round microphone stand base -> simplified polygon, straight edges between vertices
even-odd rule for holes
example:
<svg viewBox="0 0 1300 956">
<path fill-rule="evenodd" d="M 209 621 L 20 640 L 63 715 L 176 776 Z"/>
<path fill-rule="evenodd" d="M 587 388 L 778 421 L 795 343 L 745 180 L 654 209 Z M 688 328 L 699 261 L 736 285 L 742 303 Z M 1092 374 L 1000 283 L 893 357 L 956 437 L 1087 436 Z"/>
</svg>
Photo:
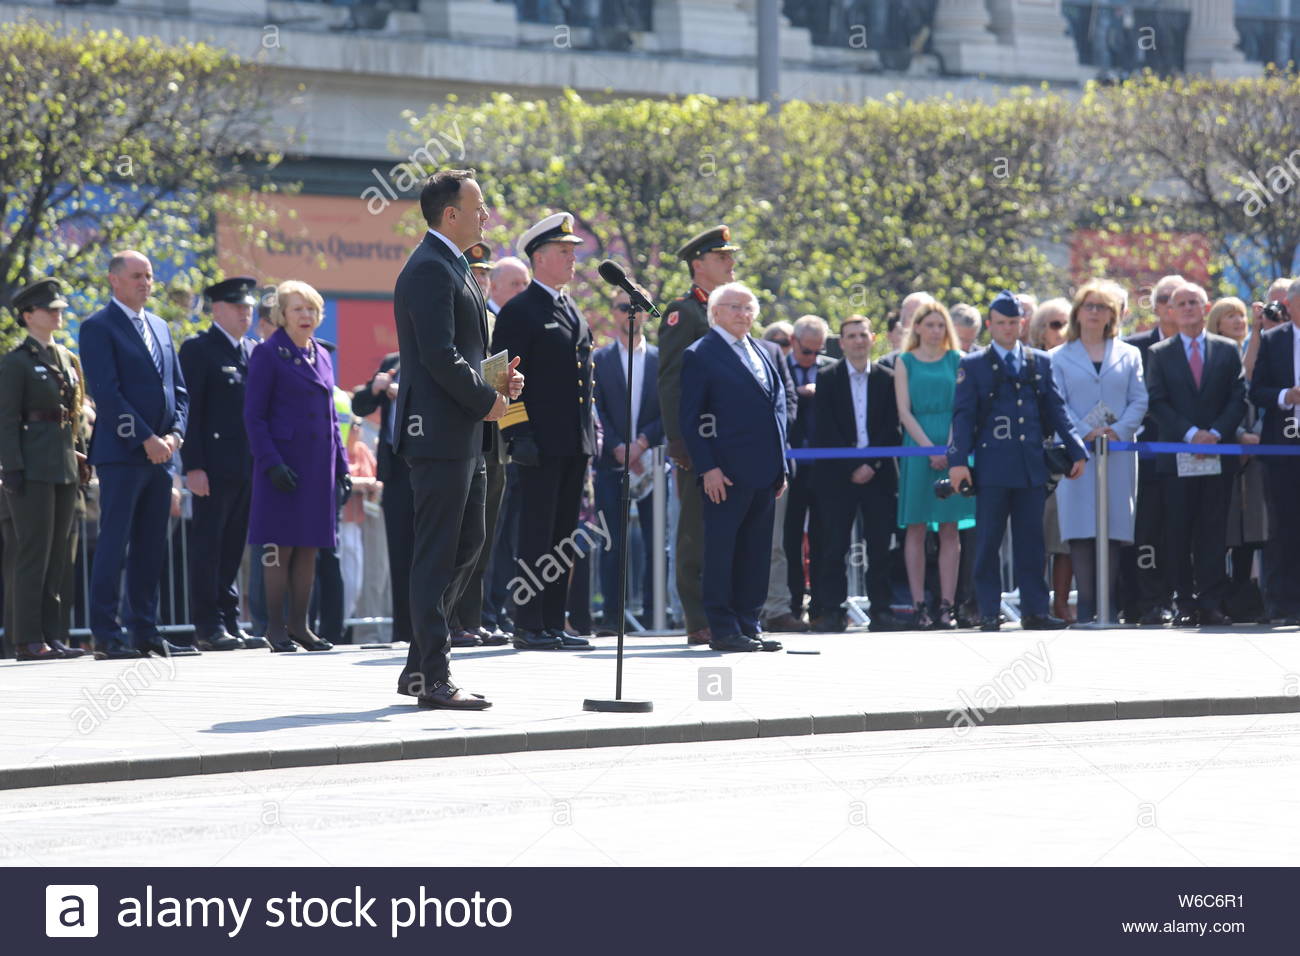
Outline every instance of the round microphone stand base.
<svg viewBox="0 0 1300 956">
<path fill-rule="evenodd" d="M 653 711 L 653 701 L 643 700 L 619 699 L 584 699 L 583 706 L 583 711 L 618 713 L 647 713 Z"/>
</svg>

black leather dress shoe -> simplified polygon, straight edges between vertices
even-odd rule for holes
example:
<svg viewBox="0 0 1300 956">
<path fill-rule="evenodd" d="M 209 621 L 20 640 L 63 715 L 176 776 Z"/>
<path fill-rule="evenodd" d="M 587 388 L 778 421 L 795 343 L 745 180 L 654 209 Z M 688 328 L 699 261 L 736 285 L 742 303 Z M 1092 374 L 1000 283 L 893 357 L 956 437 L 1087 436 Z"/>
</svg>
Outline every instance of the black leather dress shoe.
<svg viewBox="0 0 1300 956">
<path fill-rule="evenodd" d="M 548 629 L 545 633 L 559 640 L 562 649 L 591 649 L 593 645 L 586 638 L 570 635 L 562 630 Z"/>
<path fill-rule="evenodd" d="M 268 646 L 272 653 L 285 653 L 296 652 L 298 648 L 297 644 L 293 641 L 287 633 L 279 633 L 274 635 L 268 634 L 267 638 Z"/>
<path fill-rule="evenodd" d="M 559 649 L 564 646 L 561 640 L 549 632 L 520 630 L 515 633 L 511 643 L 516 649 L 529 650 L 550 650 Z"/>
<path fill-rule="evenodd" d="M 46 642 L 65 659 L 73 659 L 82 657 L 87 653 L 85 649 L 78 647 L 71 647 L 58 640 L 51 640 Z"/>
<path fill-rule="evenodd" d="M 482 642 L 480 638 L 475 634 L 466 630 L 460 629 L 451 632 L 449 636 L 449 645 L 454 648 L 464 648 L 481 646 Z"/>
<path fill-rule="evenodd" d="M 1061 618 L 1048 614 L 1027 615 L 1022 618 L 1021 623 L 1023 629 L 1030 630 L 1053 630 L 1067 627 L 1068 622 Z"/>
<path fill-rule="evenodd" d="M 1223 612 L 1217 609 L 1206 609 L 1200 611 L 1200 622 L 1201 626 L 1209 626 L 1213 627 L 1224 626 L 1229 626 L 1233 623 L 1231 618 Z"/>
<path fill-rule="evenodd" d="M 119 643 L 115 643 L 97 647 L 94 654 L 96 660 L 103 660 L 134 659 L 142 656 L 140 651 Z"/>
<path fill-rule="evenodd" d="M 266 638 L 259 636 L 246 634 L 243 638 L 239 638 L 242 642 L 242 647 L 249 649 L 259 649 L 266 648 L 270 646 Z"/>
<path fill-rule="evenodd" d="M 996 632 L 1000 630 L 1001 622 L 1001 618 L 997 615 L 985 616 L 980 619 L 979 627 L 981 631 L 988 632 Z"/>
<path fill-rule="evenodd" d="M 1192 628 L 1199 627 L 1201 623 L 1200 612 L 1195 609 L 1184 611 L 1179 611 L 1172 622 L 1174 627 L 1183 628 Z"/>
<path fill-rule="evenodd" d="M 199 649 L 203 651 L 227 651 L 237 649 L 243 646 L 239 640 L 230 634 L 222 627 L 207 634 L 197 638 L 196 643 Z"/>
<path fill-rule="evenodd" d="M 709 643 L 709 647 L 713 650 L 725 653 L 734 652 L 755 652 L 763 649 L 762 642 L 742 635 L 729 635 L 720 637 L 714 636 Z"/>
<path fill-rule="evenodd" d="M 265 644 L 259 645 L 250 645 L 248 640 L 255 640 L 248 633 L 242 630 L 239 626 L 237 618 L 223 618 L 222 624 L 226 633 L 237 640 L 240 647 L 261 646 L 265 646 Z"/>
<path fill-rule="evenodd" d="M 419 708 L 426 709 L 483 710 L 490 708 L 492 704 L 481 696 L 467 693 L 447 682 L 436 683 L 426 694 L 418 696 L 417 703 Z"/>
<path fill-rule="evenodd" d="M 1161 608 L 1157 607 L 1151 607 L 1137 619 L 1138 626 L 1147 627 L 1162 627 L 1168 623 L 1165 611 Z"/>
<path fill-rule="evenodd" d="M 502 646 L 510 643 L 510 637 L 503 632 L 497 631 L 492 631 L 485 627 L 481 627 L 475 632 L 483 646 Z"/>
<path fill-rule="evenodd" d="M 64 657 L 59 651 L 49 646 L 44 642 L 34 642 L 19 645 L 16 649 L 16 660 L 23 661 L 57 660 Z"/>
<path fill-rule="evenodd" d="M 163 657 L 200 656 L 201 652 L 197 648 L 186 645 L 175 644 L 162 637 L 158 637 L 139 648 L 140 654 L 146 657 L 152 654 Z"/>
</svg>

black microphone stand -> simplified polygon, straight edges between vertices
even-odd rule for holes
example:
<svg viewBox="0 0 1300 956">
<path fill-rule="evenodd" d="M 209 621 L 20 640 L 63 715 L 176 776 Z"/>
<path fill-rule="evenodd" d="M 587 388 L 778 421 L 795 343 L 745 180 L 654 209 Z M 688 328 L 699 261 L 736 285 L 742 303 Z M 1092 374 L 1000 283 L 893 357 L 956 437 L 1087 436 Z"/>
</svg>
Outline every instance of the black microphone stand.
<svg viewBox="0 0 1300 956">
<path fill-rule="evenodd" d="M 654 703 L 648 700 L 624 700 L 622 694 L 624 649 L 627 626 L 627 612 L 626 608 L 629 549 L 630 538 L 629 531 L 631 497 L 630 492 L 630 472 L 632 449 L 632 439 L 636 423 L 632 420 L 633 404 L 633 372 L 635 329 L 635 317 L 639 309 L 634 298 L 630 298 L 627 332 L 627 394 L 626 419 L 628 423 L 627 440 L 621 478 L 621 505 L 620 509 L 621 533 L 619 561 L 618 632 L 615 697 L 611 699 L 585 699 L 583 705 L 583 711 L 637 713 L 652 712 Z"/>
</svg>

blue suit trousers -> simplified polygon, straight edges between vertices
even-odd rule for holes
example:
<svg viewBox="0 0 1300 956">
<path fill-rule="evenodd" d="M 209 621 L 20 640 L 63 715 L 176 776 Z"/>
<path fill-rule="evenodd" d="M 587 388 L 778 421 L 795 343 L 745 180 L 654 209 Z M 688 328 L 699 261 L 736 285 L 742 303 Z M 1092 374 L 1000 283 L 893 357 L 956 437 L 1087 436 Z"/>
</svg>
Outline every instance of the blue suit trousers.
<svg viewBox="0 0 1300 956">
<path fill-rule="evenodd" d="M 127 644 L 123 628 L 129 633 L 132 645 L 140 649 L 156 639 L 160 579 L 165 558 L 171 499 L 172 477 L 166 466 L 104 463 L 97 466 L 100 482 L 100 529 L 91 578 L 90 626 L 99 649 Z M 125 560 L 125 592 L 119 589 Z M 118 620 L 119 599 L 122 611 L 121 625 Z"/>
<path fill-rule="evenodd" d="M 1043 518 L 1046 496 L 1045 487 L 991 487 L 980 485 L 976 498 L 976 552 L 974 574 L 977 601 L 981 617 L 998 615 L 1001 603 L 1002 586 L 999 551 L 1009 517 L 1011 525 L 1015 583 L 1019 588 L 1021 615 L 1044 615 L 1048 609 L 1048 592 L 1044 577 L 1045 549 Z"/>
</svg>

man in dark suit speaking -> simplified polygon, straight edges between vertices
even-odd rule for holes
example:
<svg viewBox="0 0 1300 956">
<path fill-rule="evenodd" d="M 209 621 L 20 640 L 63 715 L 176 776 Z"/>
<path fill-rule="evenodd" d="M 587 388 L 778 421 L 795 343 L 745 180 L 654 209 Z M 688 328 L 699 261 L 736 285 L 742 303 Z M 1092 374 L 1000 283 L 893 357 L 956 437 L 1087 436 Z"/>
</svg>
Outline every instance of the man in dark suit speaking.
<svg viewBox="0 0 1300 956">
<path fill-rule="evenodd" d="M 785 491 L 787 471 L 784 454 L 786 421 L 785 393 L 777 370 L 748 333 L 759 312 L 756 296 L 742 283 L 729 283 L 715 288 L 707 300 L 711 331 L 685 350 L 682 367 L 679 425 L 704 496 L 704 607 L 711 633 L 710 647 L 719 651 L 773 651 L 781 649 L 779 642 L 759 640 L 759 613 L 766 596 L 776 498 Z"/>
<path fill-rule="evenodd" d="M 405 263 L 395 285 L 394 306 L 402 375 L 395 413 L 394 450 L 408 462 L 414 507 L 414 547 L 410 592 L 412 637 L 407 663 L 399 679 L 398 692 L 418 699 L 419 707 L 476 710 L 491 706 L 484 698 L 466 693 L 452 683 L 449 670 L 449 614 L 483 544 L 486 485 L 484 421 L 496 421 L 507 411 L 506 394 L 518 395 L 524 377 L 513 369 L 500 393 L 479 374 L 488 346 L 486 303 L 462 251 L 481 240 L 488 213 L 472 170 L 442 170 L 427 179 L 420 195 L 421 211 L 430 229 Z"/>
</svg>

